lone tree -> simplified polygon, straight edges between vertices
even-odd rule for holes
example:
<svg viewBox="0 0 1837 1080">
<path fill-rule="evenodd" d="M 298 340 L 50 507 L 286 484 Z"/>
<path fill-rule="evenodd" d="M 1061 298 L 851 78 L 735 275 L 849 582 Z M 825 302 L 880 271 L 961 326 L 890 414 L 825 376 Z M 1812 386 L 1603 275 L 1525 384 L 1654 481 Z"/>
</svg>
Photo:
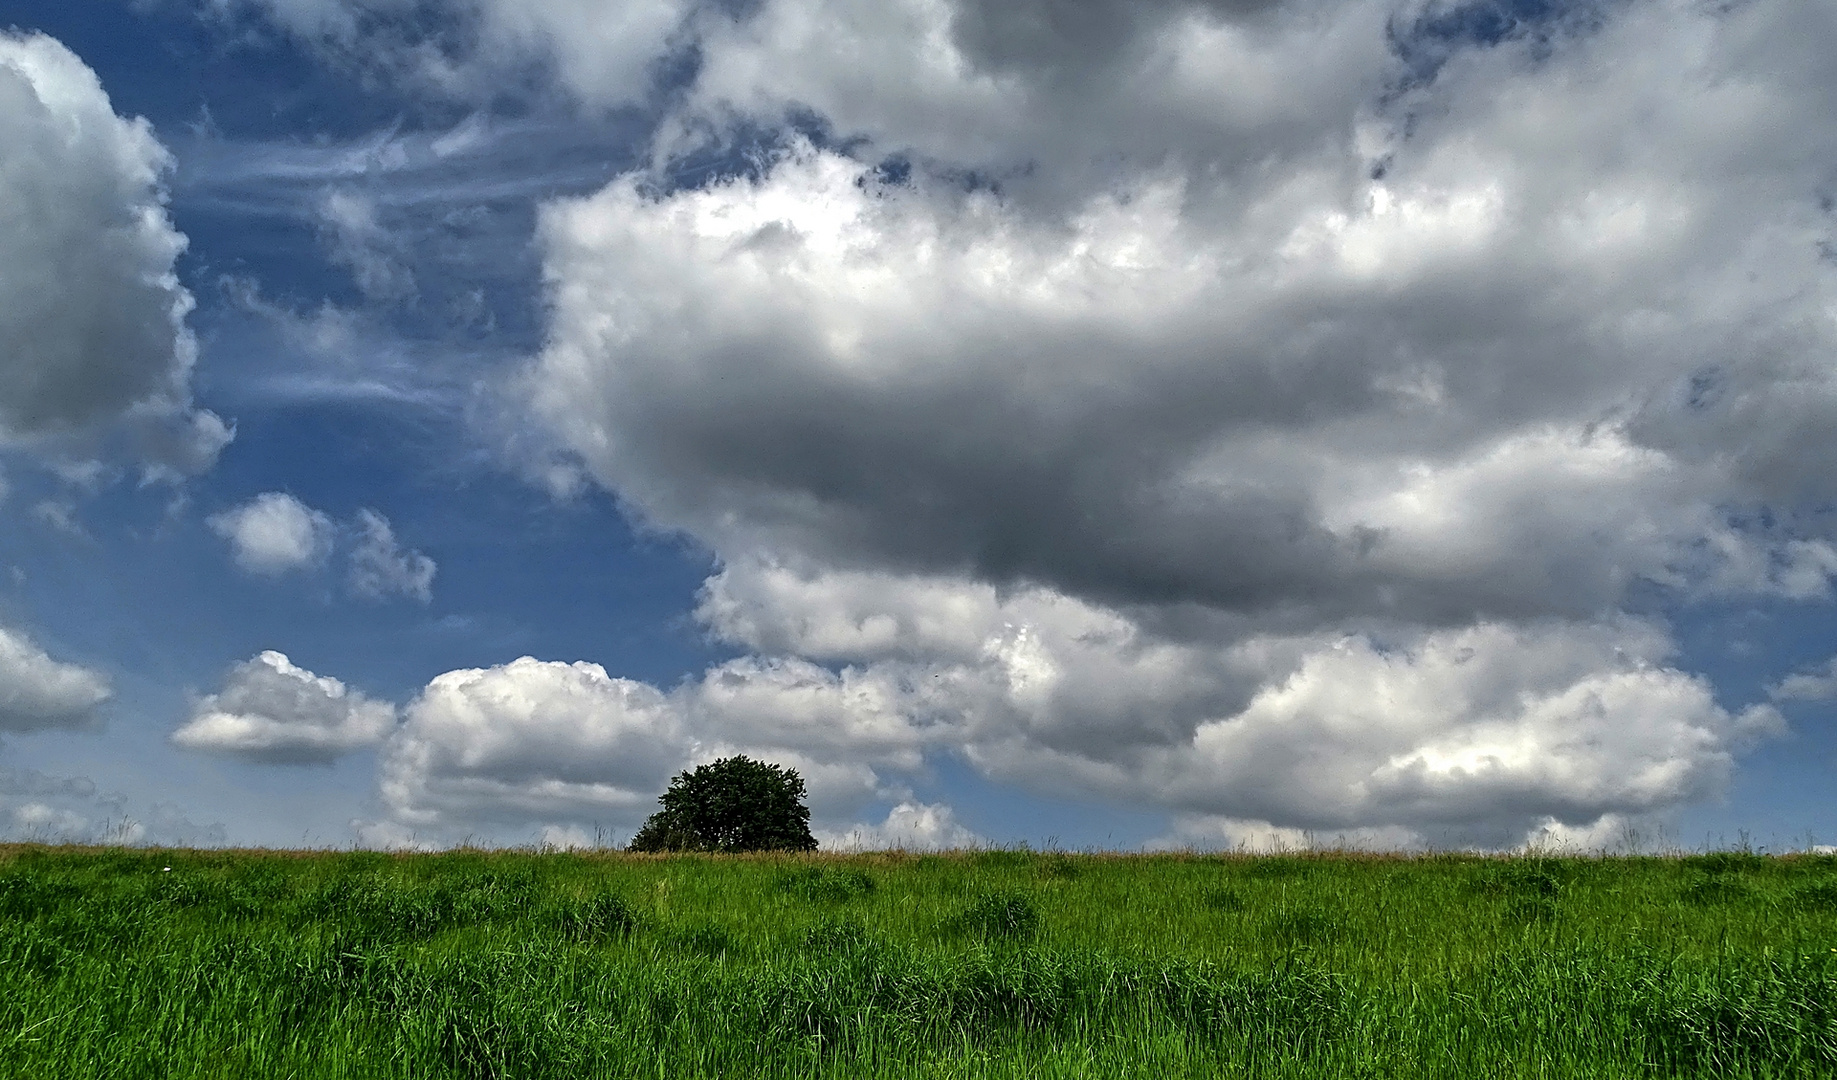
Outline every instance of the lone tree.
<svg viewBox="0 0 1837 1080">
<path fill-rule="evenodd" d="M 630 842 L 629 850 L 637 852 L 695 851 L 699 852 L 814 851 L 818 844 L 809 829 L 804 782 L 795 770 L 735 755 L 677 775 L 660 798 L 662 809 L 650 817 Z"/>
</svg>

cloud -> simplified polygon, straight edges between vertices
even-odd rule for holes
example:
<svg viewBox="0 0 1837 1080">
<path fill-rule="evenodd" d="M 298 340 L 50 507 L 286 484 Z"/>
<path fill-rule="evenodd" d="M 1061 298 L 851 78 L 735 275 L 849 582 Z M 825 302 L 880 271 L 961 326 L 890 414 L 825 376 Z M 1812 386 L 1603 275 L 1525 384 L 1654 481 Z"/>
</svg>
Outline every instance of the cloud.
<svg viewBox="0 0 1837 1080">
<path fill-rule="evenodd" d="M 1265 688 L 1238 714 L 1205 721 L 1194 730 L 1190 752 L 1153 754 L 1146 778 L 1168 784 L 1167 800 L 1184 809 L 1333 830 L 1396 824 L 1430 836 L 1503 845 L 1552 819 L 1570 825 L 1590 824 L 1607 814 L 1652 811 L 1719 794 L 1745 741 L 1780 730 L 1779 716 L 1764 705 L 1733 716 L 1716 704 L 1707 681 L 1656 664 L 1655 641 L 1638 629 L 1556 627 L 1533 630 L 1486 627 L 1437 633 L 1400 650 L 1381 650 L 1368 640 L 1352 639 L 1310 654 L 1287 682 Z"/>
<path fill-rule="evenodd" d="M 44 526 L 73 538 L 89 541 L 94 539 L 78 518 L 74 499 L 63 498 L 42 500 L 31 507 L 31 516 Z"/>
<path fill-rule="evenodd" d="M 246 504 L 211 516 L 207 521 L 212 530 L 230 542 L 233 557 L 238 566 L 249 573 L 271 576 L 322 564 L 331 550 L 335 532 L 330 517 L 310 508 L 288 493 L 271 492 L 260 494 Z"/>
<path fill-rule="evenodd" d="M 1162 808 L 1223 838 L 1308 833 L 1510 845 L 1539 830 L 1584 830 L 1716 795 L 1745 747 L 1781 725 L 1771 708 L 1724 709 L 1706 681 L 1674 666 L 1666 626 L 1626 615 L 1634 597 L 1828 600 L 1837 554 L 1830 516 L 1837 296 L 1831 178 L 1837 81 L 1816 57 L 1837 35 L 1831 12 L 1656 0 L 1481 36 L 1440 20 L 1451 8 L 1386 2 L 1090 5 L 767 0 L 744 14 L 698 21 L 703 66 L 657 146 L 667 156 L 801 114 L 834 135 L 825 145 L 788 136 L 739 174 L 674 186 L 647 172 L 545 208 L 539 234 L 550 286 L 549 342 L 513 387 L 564 453 L 648 525 L 694 536 L 723 561 L 698 610 L 713 632 L 755 654 L 724 669 L 734 700 L 818 663 L 833 684 L 876 689 L 846 706 L 907 757 L 872 764 L 883 783 L 914 757 L 954 751 L 997 780 Z M 726 738 L 775 721 L 749 707 L 725 720 Z"/>
<path fill-rule="evenodd" d="M 796 768 L 805 781 L 816 822 L 838 836 L 862 806 L 877 800 L 904 798 L 905 787 L 883 777 L 923 768 L 922 750 L 942 732 L 907 717 L 912 688 L 900 672 L 832 672 L 804 661 L 743 659 L 713 669 L 671 690 L 610 676 L 598 664 L 547 662 L 525 657 L 503 666 L 449 672 L 433 679 L 406 710 L 405 721 L 384 746 L 378 786 L 389 818 L 364 826 L 376 836 L 414 836 L 428 843 L 510 826 L 629 833 L 656 808 L 655 800 L 676 772 L 719 758 L 741 753 Z"/>
<path fill-rule="evenodd" d="M 767 0 L 745 16 L 701 23 L 703 66 L 679 123 L 688 133 L 815 113 L 844 138 L 866 140 L 874 151 L 950 163 L 1054 199 L 1115 176 L 1117 162 L 1171 160 L 1222 170 L 1221 179 L 1350 138 L 1362 108 L 1393 86 L 1399 75 L 1391 28 L 1418 5 L 1381 0 L 1243 3 L 1003 0 Z"/>
<path fill-rule="evenodd" d="M 1113 612 L 1039 590 L 1006 598 L 947 582 L 929 597 L 922 581 L 817 582 L 806 590 L 843 610 L 807 608 L 808 643 L 851 659 L 837 670 L 794 657 L 748 657 L 719 665 L 671 690 L 609 676 L 597 665 L 520 660 L 503 667 L 450 672 L 429 684 L 385 749 L 380 786 L 391 821 L 428 842 L 502 826 L 632 829 L 674 773 L 697 762 L 741 752 L 794 766 L 808 779 L 814 816 L 832 844 L 958 842 L 965 834 L 908 795 L 933 754 L 959 754 L 987 777 L 1042 793 L 1166 809 L 1177 828 L 1158 844 L 1185 847 L 1516 845 L 1533 836 L 1572 835 L 1722 793 L 1739 752 L 1783 727 L 1767 705 L 1733 713 L 1717 704 L 1707 681 L 1665 665 L 1670 639 L 1649 623 L 1484 625 L 1457 630 L 1390 629 L 1336 637 L 1253 636 L 1229 644 L 1172 642 Z M 876 799 L 907 807 L 882 825 L 845 824 Z M 835 629 L 854 623 L 842 602 L 858 592 L 870 616 L 852 641 Z M 731 570 L 711 587 L 710 604 L 728 605 L 745 582 Z M 933 625 L 900 614 L 954 612 Z M 947 658 L 902 660 L 934 650 Z"/>
<path fill-rule="evenodd" d="M 546 69 L 554 70 L 577 98 L 597 106 L 619 106 L 642 102 L 653 88 L 657 63 L 676 49 L 684 18 L 694 5 L 687 0 L 640 0 L 610 5 L 591 0 L 456 0 L 432 11 L 412 0 L 209 0 L 209 6 L 223 16 L 256 10 L 337 62 L 434 94 L 488 102 Z"/>
<path fill-rule="evenodd" d="M 1092 199 L 1070 222 L 1035 225 L 990 197 L 877 186 L 865 167 L 808 147 L 778 161 L 767 176 L 654 198 L 631 181 L 549 210 L 542 229 L 556 291 L 552 343 L 525 382 L 535 409 L 600 479 L 657 524 L 687 531 L 734 555 L 763 547 L 830 562 L 934 571 L 960 567 L 987 581 L 1036 581 L 1113 604 L 1195 603 L 1247 613 L 1285 611 L 1313 623 L 1376 611 L 1427 622 L 1595 613 L 1639 580 L 1814 595 L 1827 576 L 1816 542 L 1783 529 L 1731 528 L 1720 507 L 1750 486 L 1714 461 L 1640 440 L 1641 425 L 1623 417 L 1643 396 L 1669 393 L 1729 349 L 1740 325 L 1648 327 L 1634 288 L 1552 321 L 1549 306 L 1601 301 L 1568 285 L 1577 269 L 1670 290 L 1699 268 L 1704 299 L 1725 285 L 1725 268 L 1677 266 L 1667 237 L 1651 266 L 1576 268 L 1564 240 L 1485 224 L 1522 218 L 1466 177 L 1404 200 L 1375 183 L 1358 219 L 1305 210 L 1261 236 L 1196 220 L 1188 182 L 1167 177 Z M 1767 565 L 1782 551 L 1797 574 L 1741 577 L 1726 566 Z M 1564 326 L 1631 320 L 1589 344 Z M 1573 208 L 1555 207 L 1537 225 L 1560 232 Z M 1809 285 L 1829 287 L 1809 254 L 1798 261 Z M 1358 270 L 1368 242 L 1385 275 Z M 1443 239 L 1441 228 L 1477 229 L 1469 243 Z M 1486 311 L 1485 324 L 1459 327 L 1464 311 Z"/>
<path fill-rule="evenodd" d="M 1767 689 L 1768 696 L 1775 701 L 1821 701 L 1837 697 L 1837 656 L 1811 670 L 1792 673 Z"/>
<path fill-rule="evenodd" d="M 340 528 L 329 515 L 307 506 L 290 494 L 269 491 L 245 504 L 213 515 L 206 520 L 212 530 L 230 542 L 233 560 L 247 573 L 272 576 L 323 565 L 339 542 Z M 403 550 L 388 519 L 374 510 L 360 509 L 349 526 L 348 583 L 354 595 L 379 602 L 398 596 L 429 604 L 437 563 L 417 550 Z"/>
<path fill-rule="evenodd" d="M 356 524 L 358 539 L 351 552 L 350 586 L 360 596 L 379 601 L 398 596 L 415 599 L 424 604 L 431 602 L 431 585 L 437 570 L 434 560 L 417 551 L 402 551 L 388 521 L 381 514 L 366 509 L 358 512 Z"/>
<path fill-rule="evenodd" d="M 188 385 L 197 347 L 184 319 L 194 303 L 175 275 L 175 261 L 187 244 L 167 216 L 164 180 L 173 162 L 145 121 L 117 117 L 95 73 L 65 47 L 47 36 L 0 32 L 0 200 L 9 210 L 0 220 L 0 248 L 9 253 L 0 273 L 0 375 L 9 389 L 0 403 L 0 441 L 66 457 L 102 452 L 108 440 L 122 440 L 153 476 L 192 473 L 208 469 L 233 433 L 216 415 L 193 406 Z"/>
<path fill-rule="evenodd" d="M 318 676 L 293 664 L 285 654 L 269 650 L 231 669 L 220 692 L 198 699 L 189 720 L 172 734 L 172 742 L 184 748 L 278 764 L 322 764 L 383 741 L 395 726 L 397 710 L 391 703 L 370 699 L 333 678 Z"/>
<path fill-rule="evenodd" d="M 1268 822 L 1202 814 L 1176 814 L 1171 831 L 1147 842 L 1145 849 L 1153 851 L 1222 851 L 1265 854 L 1322 850 L 1383 851 L 1390 852 L 1421 849 L 1425 839 L 1413 830 L 1396 827 L 1363 828 L 1322 833 L 1306 829 L 1276 826 Z"/>
<path fill-rule="evenodd" d="M 463 95 L 468 73 L 541 55 L 579 101 L 604 105 L 643 97 L 658 57 L 697 57 L 657 134 L 655 167 L 544 208 L 538 238 L 550 292 L 546 344 L 508 390 L 558 448 L 546 475 L 591 478 L 647 526 L 693 536 L 721 561 L 697 608 L 712 633 L 748 653 L 667 690 L 533 658 L 436 678 L 384 752 L 385 825 L 429 836 L 474 822 L 627 823 L 684 762 L 747 747 L 799 762 L 833 823 L 888 802 L 938 754 L 958 754 L 992 780 L 1167 810 L 1173 843 L 1262 845 L 1313 836 L 1510 846 L 1536 834 L 1582 837 L 1722 791 L 1742 749 L 1780 727 L 1771 707 L 1724 708 L 1706 681 L 1676 666 L 1670 632 L 1632 598 L 1828 601 L 1837 553 L 1831 518 L 1837 227 L 1832 216 L 1837 15 L 1815 6 L 1647 3 L 1538 15 L 1498 34 L 1462 29 L 1461 5 L 1372 0 L 1215 3 L 1018 0 L 770 0 L 739 6 L 632 6 L 643 27 L 609 46 L 588 5 L 480 0 L 404 50 L 384 0 L 268 0 L 275 18 L 336 48 L 357 49 L 367 27 L 394 62 Z M 733 174 L 678 173 L 689 156 L 765 131 L 768 145 Z M 789 119 L 826 137 L 778 136 Z"/>
<path fill-rule="evenodd" d="M 497 668 L 456 670 L 436 677 L 407 708 L 405 722 L 386 746 L 380 773 L 382 799 L 397 820 L 414 827 L 478 820 L 589 820 L 640 816 L 689 754 L 691 745 L 664 693 L 644 684 L 610 677 L 598 664 L 544 662 L 526 657 Z"/>
<path fill-rule="evenodd" d="M 103 792 L 89 777 L 55 777 L 32 770 L 0 769 L 0 838 L 16 842 L 101 845 L 221 846 L 229 841 L 226 829 L 220 822 L 201 825 L 190 820 L 179 806 L 165 801 L 138 810 L 132 808 L 125 794 Z"/>
<path fill-rule="evenodd" d="M 1288 5 L 1268 16 L 1172 3 L 1078 18 L 1051 4 L 1015 20 L 976 5 L 783 2 L 738 23 L 728 62 L 711 51 L 703 87 L 728 65 L 745 72 L 742 116 L 769 118 L 758 86 L 869 71 L 911 108 L 851 88 L 766 94 L 871 134 L 888 153 L 936 135 L 926 153 L 960 170 L 977 158 L 922 120 L 961 89 L 978 120 L 1003 126 L 1040 96 L 1040 115 L 987 141 L 1011 155 L 998 194 L 940 166 L 886 183 L 874 157 L 792 145 L 749 176 L 662 194 L 638 176 L 549 208 L 541 231 L 555 298 L 550 345 L 525 384 L 535 409 L 602 482 L 659 525 L 688 531 L 734 557 L 762 548 L 845 565 L 964 571 L 985 581 L 1037 581 L 1107 603 L 1190 603 L 1322 622 L 1375 611 L 1426 622 L 1598 613 L 1641 580 L 1726 592 L 1822 596 L 1833 564 L 1818 522 L 1796 513 L 1770 526 L 1738 509 L 1828 495 L 1814 475 L 1723 424 L 1726 410 L 1769 402 L 1809 423 L 1831 404 L 1817 359 L 1831 344 L 1832 268 L 1819 256 L 1821 147 L 1837 137 L 1821 110 L 1831 86 L 1795 43 L 1830 27 L 1797 15 L 1642 4 L 1537 60 L 1524 40 L 1458 51 L 1430 82 L 1401 93 L 1388 4 Z M 1179 56 L 1209 49 L 1207 64 L 1328 81 L 1260 94 L 1258 77 L 1181 80 Z M 1132 78 L 1080 81 L 1076 93 L 1112 107 L 1052 112 L 1054 78 L 1080 78 L 1096 45 Z M 823 65 L 780 41 L 780 23 L 849 61 Z M 1091 176 L 1047 143 L 1070 138 L 1108 172 Z M 1694 62 L 1657 68 L 1644 58 L 1702 40 Z M 946 80 L 885 78 L 880 52 Z M 1320 63 L 1342 37 L 1361 43 L 1360 66 Z M 1185 137 L 1203 114 L 1223 126 L 1208 140 Z M 1073 188 L 1036 193 L 1034 171 Z M 1636 123 L 1641 154 L 1622 153 Z"/>
<path fill-rule="evenodd" d="M 1733 713 L 1717 704 L 1708 682 L 1665 664 L 1673 646 L 1661 627 L 1635 620 L 1495 622 L 1448 630 L 1374 622 L 1357 631 L 1241 634 L 1222 641 L 1178 640 L 1155 623 L 1038 588 L 1003 593 L 988 585 L 864 572 L 799 572 L 780 565 L 739 563 L 709 582 L 700 611 L 717 634 L 754 649 L 822 657 L 855 683 L 896 688 L 881 707 L 919 748 L 961 752 L 986 775 L 1042 792 L 1072 793 L 1206 817 L 1341 837 L 1414 835 L 1419 842 L 1509 844 L 1552 821 L 1578 827 L 1610 814 L 1646 813 L 1721 793 L 1739 752 L 1782 728 L 1778 714 L 1764 705 Z M 1215 837 L 1235 844 L 1245 833 Z"/>
<path fill-rule="evenodd" d="M 818 838 L 824 850 L 858 851 L 904 850 L 909 851 L 957 850 L 990 846 L 988 840 L 957 822 L 953 810 L 948 805 L 902 802 L 890 810 L 885 820 L 878 824 L 859 824 L 845 830 L 824 832 Z"/>
<path fill-rule="evenodd" d="M 404 300 L 414 295 L 416 287 L 413 271 L 403 261 L 399 243 L 379 220 L 375 201 L 345 189 L 328 192 L 319 207 L 319 216 L 335 261 L 350 270 L 361 292 L 371 301 L 390 302 Z"/>
<path fill-rule="evenodd" d="M 113 696 L 109 680 L 104 674 L 73 664 L 56 661 L 23 633 L 0 627 L 0 731 L 27 732 L 56 728 L 85 726 L 95 720 L 97 709 Z"/>
</svg>

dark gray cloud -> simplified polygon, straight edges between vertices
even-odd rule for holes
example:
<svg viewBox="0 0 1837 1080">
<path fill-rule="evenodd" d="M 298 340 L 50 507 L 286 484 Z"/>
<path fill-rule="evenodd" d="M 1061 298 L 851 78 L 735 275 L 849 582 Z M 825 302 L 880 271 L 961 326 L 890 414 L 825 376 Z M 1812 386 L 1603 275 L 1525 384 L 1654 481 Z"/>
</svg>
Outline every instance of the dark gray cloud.
<svg viewBox="0 0 1837 1080">
<path fill-rule="evenodd" d="M 953 5 L 950 23 L 953 43 L 977 68 L 992 73 L 1017 71 L 1042 74 L 1051 85 L 1113 77 L 1115 65 L 1135 59 L 1143 38 L 1165 30 L 1177 17 L 1195 15 L 1237 20 L 1281 7 L 1283 0 L 1019 0 L 1007 4 L 996 0 L 961 0 Z"/>
<path fill-rule="evenodd" d="M 125 430 L 130 452 L 157 470 L 186 473 L 208 468 L 231 434 L 217 416 L 190 406 L 189 377 L 197 349 L 184 321 L 193 301 L 175 277 L 174 264 L 187 243 L 167 219 L 163 181 L 172 161 L 145 121 L 118 118 L 94 73 L 62 45 L 42 35 L 0 34 L 0 200 L 8 209 L 0 218 L 0 341 L 0 376 L 8 390 L 0 399 L 0 438 L 12 443 L 53 444 L 60 454 L 93 453 L 108 432 Z"/>
</svg>

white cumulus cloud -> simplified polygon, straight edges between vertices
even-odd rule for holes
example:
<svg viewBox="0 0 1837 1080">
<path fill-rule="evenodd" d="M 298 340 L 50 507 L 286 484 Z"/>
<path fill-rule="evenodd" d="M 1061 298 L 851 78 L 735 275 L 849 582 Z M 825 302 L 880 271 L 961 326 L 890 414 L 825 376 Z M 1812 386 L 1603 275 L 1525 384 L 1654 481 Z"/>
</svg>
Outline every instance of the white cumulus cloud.
<svg viewBox="0 0 1837 1080">
<path fill-rule="evenodd" d="M 378 784 L 390 819 L 365 826 L 377 836 L 416 835 L 430 842 L 465 836 L 479 828 L 516 826 L 629 834 L 652 811 L 672 775 L 698 764 L 739 753 L 795 768 L 804 779 L 817 825 L 839 835 L 867 802 L 905 797 L 897 776 L 923 767 L 921 749 L 934 744 L 946 728 L 908 720 L 912 687 L 903 673 L 852 670 L 836 673 L 806 662 L 746 659 L 719 666 L 670 690 L 610 676 L 598 664 L 546 662 L 526 657 L 494 668 L 458 670 L 435 677 L 416 699 L 385 748 Z"/>
<path fill-rule="evenodd" d="M 461 825 L 469 821 L 570 820 L 626 820 L 643 815 L 692 748 L 676 711 L 662 692 L 645 684 L 611 677 L 597 664 L 545 662 L 526 657 L 496 668 L 455 670 L 436 677 L 406 709 L 405 721 L 386 746 L 380 773 L 382 798 L 396 820 L 411 826 Z"/>
<path fill-rule="evenodd" d="M 229 542 L 235 563 L 246 572 L 262 575 L 276 575 L 321 564 L 331 551 L 336 528 L 328 515 L 307 506 L 289 493 L 272 492 L 260 494 L 247 503 L 211 516 L 207 521 L 212 530 Z"/>
<path fill-rule="evenodd" d="M 371 699 L 333 678 L 319 676 L 292 663 L 286 655 L 271 649 L 231 669 L 218 693 L 202 697 L 194 705 L 190 719 L 172 734 L 172 741 L 181 747 L 272 763 L 295 764 L 328 763 L 348 753 L 380 743 L 394 728 L 398 709 L 391 703 Z"/>
<path fill-rule="evenodd" d="M 1379 629 L 1340 637 L 1258 635 L 1228 644 L 1170 642 L 1118 613 L 1039 591 L 1004 599 L 947 584 L 929 607 L 961 612 L 948 637 L 979 641 L 948 659 L 907 661 L 914 644 L 878 630 L 839 650 L 832 628 L 849 622 L 845 610 L 808 620 L 828 649 L 855 653 L 836 670 L 797 658 L 732 660 L 670 690 L 608 676 L 600 666 L 520 660 L 499 668 L 449 672 L 430 683 L 386 748 L 381 789 L 393 820 L 431 839 L 494 823 L 629 830 L 649 812 L 670 775 L 696 762 L 740 752 L 793 766 L 808 779 L 815 818 L 832 844 L 969 842 L 907 793 L 933 754 L 960 754 L 988 777 L 1042 793 L 1167 809 L 1179 826 L 1163 847 L 1515 845 L 1535 835 L 1572 834 L 1720 794 L 1741 751 L 1782 727 L 1767 705 L 1733 713 L 1717 704 L 1707 681 L 1666 665 L 1671 642 L 1649 623 L 1485 625 L 1456 630 Z M 864 804 L 885 798 L 910 810 L 885 824 L 847 824 Z M 868 594 L 921 596 L 921 582 L 876 582 Z M 812 591 L 843 598 L 852 590 L 833 583 Z"/>
<path fill-rule="evenodd" d="M 0 769 L 0 838 L 15 842 L 100 845 L 150 844 L 185 847 L 221 846 L 230 840 L 223 823 L 200 824 L 191 820 L 180 806 L 169 802 L 134 807 L 126 795 L 102 790 L 92 779 L 80 776 L 52 776 L 32 770 Z"/>
</svg>

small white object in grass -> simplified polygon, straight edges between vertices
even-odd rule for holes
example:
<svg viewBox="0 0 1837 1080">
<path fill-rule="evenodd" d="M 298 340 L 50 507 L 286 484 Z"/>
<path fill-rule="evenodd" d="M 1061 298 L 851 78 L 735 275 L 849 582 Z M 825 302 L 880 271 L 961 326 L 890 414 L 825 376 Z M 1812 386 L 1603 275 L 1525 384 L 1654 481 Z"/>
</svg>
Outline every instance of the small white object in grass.
<svg viewBox="0 0 1837 1080">
<path fill-rule="evenodd" d="M 167 866 L 169 867 L 163 867 L 163 872 L 170 872 L 171 868 L 171 867 Z"/>
</svg>

